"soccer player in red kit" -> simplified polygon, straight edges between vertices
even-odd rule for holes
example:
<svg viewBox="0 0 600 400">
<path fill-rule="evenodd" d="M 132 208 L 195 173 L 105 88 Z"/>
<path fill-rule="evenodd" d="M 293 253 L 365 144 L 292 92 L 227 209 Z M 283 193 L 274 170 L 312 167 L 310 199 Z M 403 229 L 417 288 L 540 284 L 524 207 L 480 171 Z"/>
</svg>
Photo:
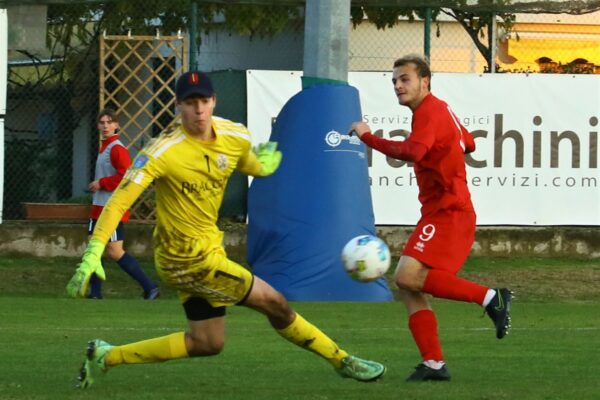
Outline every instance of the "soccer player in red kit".
<svg viewBox="0 0 600 400">
<path fill-rule="evenodd" d="M 457 277 L 457 274 L 468 256 L 474 241 L 476 217 L 466 179 L 464 154 L 475 150 L 475 143 L 472 135 L 464 128 L 445 102 L 435 97 L 430 91 L 431 72 L 427 61 L 419 56 L 409 55 L 395 61 L 392 80 L 399 103 L 410 108 L 413 114 L 412 131 L 405 141 L 386 140 L 373 135 L 369 126 L 364 122 L 354 122 L 349 133 L 358 135 L 365 144 L 392 158 L 413 162 L 419 190 L 419 200 L 421 204 L 421 217 L 414 231 L 406 244 L 395 273 L 395 282 L 399 289 L 399 293 L 409 315 L 409 328 L 423 359 L 406 381 L 450 380 L 450 374 L 445 363 L 438 335 L 437 321 L 425 293 L 435 297 L 481 304 L 494 323 L 498 340 L 506 335 L 510 326 L 510 306 L 512 294 L 508 288 L 494 289 Z"/>
</svg>

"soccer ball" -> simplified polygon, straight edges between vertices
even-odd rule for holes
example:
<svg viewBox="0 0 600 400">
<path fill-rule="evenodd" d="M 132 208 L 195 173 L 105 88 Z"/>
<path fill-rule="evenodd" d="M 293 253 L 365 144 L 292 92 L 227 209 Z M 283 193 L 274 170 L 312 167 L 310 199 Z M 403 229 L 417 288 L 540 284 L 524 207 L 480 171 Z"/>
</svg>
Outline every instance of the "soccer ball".
<svg viewBox="0 0 600 400">
<path fill-rule="evenodd" d="M 361 235 L 352 239 L 344 246 L 341 256 L 344 267 L 347 273 L 354 279 L 361 282 L 371 282 L 383 276 L 389 268 L 391 260 L 389 249 L 385 242 L 376 236 L 368 235 Z"/>
</svg>

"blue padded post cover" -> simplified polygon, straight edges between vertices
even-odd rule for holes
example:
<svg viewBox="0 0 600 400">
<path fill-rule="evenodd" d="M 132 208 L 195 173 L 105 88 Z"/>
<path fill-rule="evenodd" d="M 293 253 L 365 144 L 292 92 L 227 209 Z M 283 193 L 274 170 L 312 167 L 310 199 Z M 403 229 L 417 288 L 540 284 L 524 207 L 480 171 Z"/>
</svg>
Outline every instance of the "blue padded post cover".
<svg viewBox="0 0 600 400">
<path fill-rule="evenodd" d="M 343 268 L 340 256 L 343 246 L 353 237 L 364 234 L 375 234 L 374 218 L 371 198 L 365 145 L 356 137 L 346 135 L 351 123 L 362 119 L 358 91 L 349 85 L 321 85 L 304 89 L 288 101 L 276 119 L 270 140 L 277 141 L 283 154 L 281 166 L 271 177 L 253 179 L 248 196 L 248 260 L 254 273 L 284 294 L 288 300 L 313 301 L 390 301 L 393 297 L 384 279 L 369 283 L 356 282 L 347 275 Z"/>
</svg>

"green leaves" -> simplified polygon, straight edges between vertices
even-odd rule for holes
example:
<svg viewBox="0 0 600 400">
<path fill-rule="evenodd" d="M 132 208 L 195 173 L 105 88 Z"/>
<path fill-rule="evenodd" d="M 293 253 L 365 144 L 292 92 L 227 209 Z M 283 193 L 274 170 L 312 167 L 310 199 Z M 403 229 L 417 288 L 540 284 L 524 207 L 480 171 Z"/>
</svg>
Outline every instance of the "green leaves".
<svg viewBox="0 0 600 400">
<path fill-rule="evenodd" d="M 416 16 L 421 17 L 422 19 L 423 9 L 419 8 L 395 7 L 358 6 L 351 6 L 351 19 L 354 27 L 358 26 L 367 17 L 368 21 L 376 25 L 377 29 L 382 30 L 388 28 L 393 28 L 399 21 L 399 17 L 406 17 L 410 22 L 414 21 Z"/>
<path fill-rule="evenodd" d="M 228 31 L 242 34 L 240 35 L 265 37 L 272 36 L 282 31 L 292 22 L 302 22 L 301 15 L 301 8 L 293 6 L 267 6 L 245 5 L 238 5 L 234 6 L 224 7 L 223 13 L 224 19 L 223 28 Z M 300 24 L 298 28 L 304 25 Z"/>
<path fill-rule="evenodd" d="M 163 35 L 173 34 L 179 31 L 191 31 L 192 0 L 146 0 L 140 7 L 140 3 L 127 0 L 117 0 L 104 3 L 66 4 L 53 4 L 48 7 L 48 21 L 51 26 L 48 37 L 48 47 L 52 46 L 57 42 L 64 46 L 75 45 L 74 38 L 80 44 L 89 44 L 95 37 L 89 33 L 106 31 L 110 35 L 126 34 L 130 32 L 134 35 L 155 35 L 158 28 Z M 248 36 L 273 36 L 290 26 L 303 27 L 302 7 L 298 6 L 226 4 L 221 2 L 215 3 L 197 1 L 198 32 L 208 33 L 216 29 Z"/>
</svg>

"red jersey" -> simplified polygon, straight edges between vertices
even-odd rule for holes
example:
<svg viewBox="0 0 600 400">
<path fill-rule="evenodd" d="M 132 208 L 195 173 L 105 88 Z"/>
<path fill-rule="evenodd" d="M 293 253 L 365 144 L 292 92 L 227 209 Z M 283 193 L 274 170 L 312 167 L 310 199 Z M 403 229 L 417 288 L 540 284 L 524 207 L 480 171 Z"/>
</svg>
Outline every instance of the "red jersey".
<svg viewBox="0 0 600 400">
<path fill-rule="evenodd" d="M 442 209 L 470 211 L 474 211 L 469 190 L 467 185 L 464 153 L 473 151 L 475 147 L 473 137 L 462 125 L 445 102 L 429 93 L 413 113 L 412 126 L 412 131 L 407 140 L 419 143 L 426 147 L 427 151 L 421 160 L 414 163 L 414 169 L 419 189 L 419 200 L 422 204 L 421 213 L 424 216 Z"/>
<path fill-rule="evenodd" d="M 412 121 L 412 131 L 406 140 L 401 142 L 388 140 L 379 138 L 369 133 L 365 133 L 361 138 L 366 144 L 389 156 L 414 162 L 414 169 L 419 189 L 419 200 L 422 206 L 421 211 L 422 217 L 443 209 L 450 210 L 474 211 L 467 185 L 464 153 L 474 152 L 475 144 L 472 135 L 464 128 L 445 102 L 437 98 L 430 93 L 414 111 Z"/>
</svg>

